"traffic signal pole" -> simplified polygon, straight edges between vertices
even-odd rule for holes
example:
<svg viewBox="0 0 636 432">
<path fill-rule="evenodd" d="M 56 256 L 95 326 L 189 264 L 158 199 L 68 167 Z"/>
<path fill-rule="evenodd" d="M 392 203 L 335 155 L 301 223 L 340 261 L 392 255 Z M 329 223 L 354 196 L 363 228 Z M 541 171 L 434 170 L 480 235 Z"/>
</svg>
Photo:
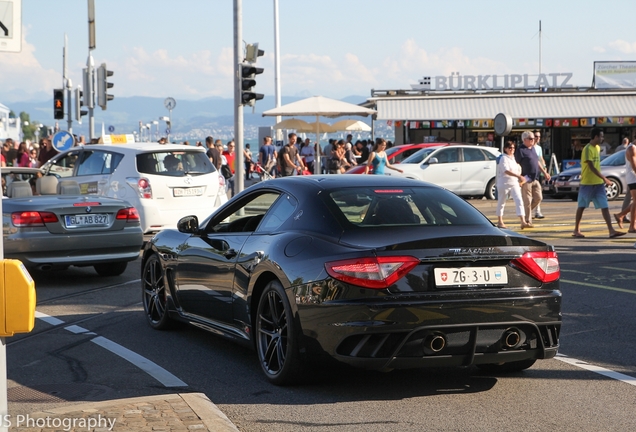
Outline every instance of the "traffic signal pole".
<svg viewBox="0 0 636 432">
<path fill-rule="evenodd" d="M 94 76 L 94 61 L 92 55 L 92 50 L 96 48 L 95 15 L 95 9 L 94 0 L 87 0 L 88 17 L 89 55 L 88 53 L 85 87 L 84 91 L 87 97 L 87 101 L 86 105 L 88 109 L 89 129 L 89 143 L 94 139 L 94 110 L 95 100 L 94 93 L 95 89 Z"/>
<path fill-rule="evenodd" d="M 244 125 L 242 97 L 242 64 L 243 60 L 242 39 L 242 0 L 234 0 L 234 79 L 234 90 L 235 120 L 234 124 L 235 136 L 235 167 L 234 184 L 235 194 L 244 190 L 244 158 L 243 153 L 244 143 Z"/>
</svg>

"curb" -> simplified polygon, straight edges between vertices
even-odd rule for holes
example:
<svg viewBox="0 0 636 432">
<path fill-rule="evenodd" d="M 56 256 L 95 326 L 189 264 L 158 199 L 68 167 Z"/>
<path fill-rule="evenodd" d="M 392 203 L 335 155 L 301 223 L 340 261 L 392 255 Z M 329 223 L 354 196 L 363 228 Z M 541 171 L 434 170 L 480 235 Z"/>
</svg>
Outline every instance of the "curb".
<svg viewBox="0 0 636 432">
<path fill-rule="evenodd" d="M 71 414 L 89 414 L 107 410 L 111 412 L 117 411 L 118 407 L 123 407 L 131 405 L 139 404 L 160 402 L 172 399 L 179 398 L 183 400 L 199 418 L 209 431 L 234 432 L 239 432 L 238 428 L 231 422 L 225 414 L 216 407 L 204 393 L 178 393 L 176 394 L 170 394 L 111 400 L 99 402 L 93 402 L 50 409 L 30 414 L 32 418 L 61 417 Z"/>
</svg>

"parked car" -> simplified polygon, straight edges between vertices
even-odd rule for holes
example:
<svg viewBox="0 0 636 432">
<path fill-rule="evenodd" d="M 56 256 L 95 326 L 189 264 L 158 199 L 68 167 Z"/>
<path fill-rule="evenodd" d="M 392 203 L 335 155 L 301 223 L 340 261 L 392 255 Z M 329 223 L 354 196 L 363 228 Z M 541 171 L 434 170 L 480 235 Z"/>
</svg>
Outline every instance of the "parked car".
<svg viewBox="0 0 636 432">
<path fill-rule="evenodd" d="M 415 153 L 401 162 L 400 167 L 403 173 L 392 170 L 387 170 L 385 175 L 417 179 L 436 184 L 445 188 L 461 196 L 484 196 L 488 199 L 495 199 L 496 179 L 496 158 L 501 154 L 497 149 L 490 147 L 462 144 L 454 144 L 445 146 L 440 145 L 424 148 Z"/>
<path fill-rule="evenodd" d="M 444 145 L 441 143 L 421 143 L 419 144 L 407 144 L 394 146 L 386 150 L 387 158 L 390 164 L 397 164 L 416 152 L 420 149 L 433 146 L 437 146 Z M 358 165 L 351 168 L 344 173 L 346 174 L 364 174 L 367 161 L 362 161 L 358 160 Z M 369 173 L 373 173 L 373 165 L 369 169 Z"/>
<path fill-rule="evenodd" d="M 137 211 L 131 204 L 121 199 L 79 194 L 79 185 L 72 181 L 60 181 L 54 176 L 40 176 L 41 172 L 34 168 L 2 168 L 2 178 L 7 183 L 6 195 L 2 201 L 4 258 L 20 260 L 27 268 L 41 270 L 64 269 L 70 266 L 93 266 L 100 276 L 116 276 L 124 272 L 128 262 L 139 258 L 143 236 Z"/>
<path fill-rule="evenodd" d="M 155 329 L 166 329 L 175 321 L 183 321 L 253 347 L 266 378 L 275 385 L 289 384 L 301 380 L 311 360 L 331 359 L 362 368 L 384 370 L 403 368 L 477 365 L 490 370 L 517 371 L 530 367 L 537 359 L 551 358 L 557 353 L 561 321 L 558 259 L 553 247 L 513 232 L 500 230 L 466 201 L 441 187 L 414 180 L 384 176 L 352 176 L 344 183 L 340 176 L 319 175 L 288 177 L 261 182 L 241 192 L 201 223 L 195 215 L 180 219 L 177 230 L 163 230 L 145 245 L 142 261 L 141 294 L 147 323 Z"/>
<path fill-rule="evenodd" d="M 200 218 L 205 217 L 227 200 L 224 178 L 217 171 L 207 156 L 203 148 L 152 143 L 133 143 L 135 144 L 111 145 L 101 144 L 76 147 L 55 156 L 43 166 L 43 171 L 65 179 L 78 181 L 82 194 L 93 194 L 124 199 L 130 202 L 139 212 L 144 233 L 158 231 L 165 228 L 174 228 L 179 218 L 188 214 L 195 214 Z"/>
<path fill-rule="evenodd" d="M 626 179 L 626 171 L 625 150 L 622 150 L 603 159 L 600 163 L 601 169 L 601 173 L 611 181 L 611 185 L 606 185 L 606 192 L 608 200 L 616 200 L 620 195 L 628 190 Z M 578 199 L 578 192 L 580 184 L 581 174 L 581 167 L 568 169 L 563 171 L 554 178 L 552 182 L 555 197 L 566 196 L 574 200 Z"/>
</svg>

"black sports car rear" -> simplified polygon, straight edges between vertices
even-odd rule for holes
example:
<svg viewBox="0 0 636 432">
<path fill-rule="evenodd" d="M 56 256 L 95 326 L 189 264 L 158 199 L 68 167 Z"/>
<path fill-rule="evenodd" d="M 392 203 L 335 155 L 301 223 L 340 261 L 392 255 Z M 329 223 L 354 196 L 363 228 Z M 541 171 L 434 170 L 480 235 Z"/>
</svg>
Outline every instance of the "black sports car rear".
<svg viewBox="0 0 636 432">
<path fill-rule="evenodd" d="M 487 218 L 465 201 L 442 188 L 417 181 L 381 176 L 294 176 L 261 183 L 242 192 L 200 224 L 194 216 L 181 219 L 178 230 L 165 230 L 149 241 L 143 253 L 142 276 L 144 308 L 151 327 L 166 328 L 175 318 L 254 346 L 266 377 L 276 385 L 295 382 L 309 360 L 325 354 L 342 362 L 369 369 L 380 369 L 472 365 L 506 371 L 529 368 L 537 359 L 552 358 L 557 352 L 561 319 L 558 258 L 552 246 L 494 227 Z"/>
</svg>

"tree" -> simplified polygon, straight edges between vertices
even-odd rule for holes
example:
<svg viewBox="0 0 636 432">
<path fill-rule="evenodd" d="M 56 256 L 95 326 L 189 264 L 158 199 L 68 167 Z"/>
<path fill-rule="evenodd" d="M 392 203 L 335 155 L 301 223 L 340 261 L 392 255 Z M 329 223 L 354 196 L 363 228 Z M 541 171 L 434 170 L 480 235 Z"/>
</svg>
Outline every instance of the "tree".
<svg viewBox="0 0 636 432">
<path fill-rule="evenodd" d="M 22 127 L 23 139 L 27 139 L 32 140 L 35 138 L 35 131 L 40 123 L 37 121 L 31 122 L 29 114 L 25 112 L 21 112 L 19 115 Z"/>
</svg>

